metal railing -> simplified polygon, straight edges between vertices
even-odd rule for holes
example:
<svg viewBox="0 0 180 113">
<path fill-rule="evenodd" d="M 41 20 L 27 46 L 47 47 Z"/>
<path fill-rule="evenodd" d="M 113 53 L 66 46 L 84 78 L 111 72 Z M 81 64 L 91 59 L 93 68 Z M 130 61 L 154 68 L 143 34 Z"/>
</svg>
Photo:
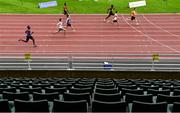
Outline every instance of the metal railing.
<svg viewBox="0 0 180 113">
<path fill-rule="evenodd" d="M 30 60 L 25 60 L 23 54 L 6 55 L 6 54 L 1 55 L 0 60 L 0 70 L 84 70 L 105 71 L 180 71 L 180 54 L 159 54 L 159 60 L 153 60 L 152 55 L 153 54 L 131 54 L 101 53 L 59 53 L 53 54 L 55 53 L 49 54 L 48 55 L 45 53 L 40 55 L 37 53 L 33 53 Z"/>
</svg>

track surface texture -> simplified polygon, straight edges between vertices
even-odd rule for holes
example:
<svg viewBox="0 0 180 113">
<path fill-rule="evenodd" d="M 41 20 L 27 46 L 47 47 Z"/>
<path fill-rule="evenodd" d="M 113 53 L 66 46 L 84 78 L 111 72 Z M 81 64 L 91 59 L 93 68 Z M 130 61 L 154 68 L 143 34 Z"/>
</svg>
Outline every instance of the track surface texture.
<svg viewBox="0 0 180 113">
<path fill-rule="evenodd" d="M 57 29 L 56 25 L 60 17 L 62 17 L 64 22 L 66 18 L 64 15 L 20 15 L 0 14 L 0 54 L 7 54 L 11 55 L 21 53 L 23 54 L 28 52 L 28 53 L 40 55 L 44 54 L 47 55 L 59 53 L 108 53 L 112 54 L 116 53 L 121 54 L 152 54 L 156 53 L 161 54 L 180 54 L 180 14 L 159 14 L 151 15 L 153 14 L 143 15 L 138 15 L 137 18 L 139 25 L 133 24 L 128 19 L 130 15 L 119 14 L 119 24 L 109 22 L 108 24 L 102 20 L 108 15 L 71 15 L 72 20 L 72 24 L 76 31 L 72 31 L 69 27 L 64 37 L 63 32 L 55 33 Z M 29 24 L 35 33 L 33 35 L 36 41 L 38 47 L 34 48 L 32 45 L 32 41 L 27 42 L 29 43 L 18 42 L 18 39 L 24 38 L 24 32 Z"/>
</svg>

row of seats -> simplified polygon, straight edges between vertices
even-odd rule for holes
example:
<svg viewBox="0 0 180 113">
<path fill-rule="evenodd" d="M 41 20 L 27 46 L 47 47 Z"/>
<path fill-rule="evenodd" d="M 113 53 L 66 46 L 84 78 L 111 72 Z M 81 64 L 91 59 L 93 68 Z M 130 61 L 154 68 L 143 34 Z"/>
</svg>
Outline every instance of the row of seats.
<svg viewBox="0 0 180 113">
<path fill-rule="evenodd" d="M 22 92 L 27 92 L 31 94 L 34 92 L 43 93 L 52 93 L 57 92 L 61 94 L 66 93 L 64 92 L 77 93 L 90 93 L 92 96 L 92 93 L 96 93 L 109 94 L 122 93 L 120 94 L 125 95 L 127 93 L 137 94 L 141 94 L 141 95 L 146 93 L 147 94 L 154 94 L 152 95 L 157 96 L 158 94 L 178 96 L 180 95 L 180 90 L 178 89 L 174 89 L 176 90 L 172 91 L 169 89 L 151 89 L 144 90 L 139 88 L 140 89 L 124 88 L 120 88 L 122 89 L 116 88 L 102 88 L 96 87 L 97 85 L 94 87 L 96 88 L 89 86 L 85 87 L 85 85 L 83 88 L 71 87 L 70 88 L 64 87 L 60 87 L 56 88 L 52 87 L 46 87 L 43 89 L 39 87 L 33 88 L 20 87 L 19 89 L 15 88 L 16 87 L 0 88 L 0 93 L 1 95 L 4 91 L 7 92 L 17 93 Z"/>
<path fill-rule="evenodd" d="M 33 101 L 29 101 L 15 100 L 14 103 L 15 108 L 15 112 L 88 112 L 88 106 L 86 101 L 85 100 L 79 101 L 64 101 L 54 100 L 53 102 L 53 106 L 52 110 L 49 109 L 49 105 L 47 100 Z M 128 107 L 126 102 L 107 102 L 95 101 L 95 99 L 92 103 L 92 112 L 127 112 L 127 113 L 129 112 Z M 156 103 L 147 103 L 143 102 L 133 101 L 132 108 L 131 112 L 156 112 L 167 113 L 167 104 L 166 102 Z M 10 108 L 9 109 L 9 104 L 7 100 L 1 100 L 0 103 L 0 112 L 12 112 Z M 180 112 L 179 106 L 180 108 L 180 103 L 173 103 L 172 112 Z"/>
<path fill-rule="evenodd" d="M 20 89 L 21 87 L 26 88 L 39 88 L 39 87 L 43 89 L 48 88 L 48 87 L 51 88 L 51 87 L 56 88 L 60 88 L 64 87 L 68 88 L 68 89 L 72 87 L 75 88 L 91 88 L 89 87 L 94 88 L 94 87 L 98 88 L 107 89 L 118 88 L 120 91 L 122 88 L 129 89 L 137 89 L 139 88 L 145 90 L 143 91 L 147 91 L 149 89 L 158 90 L 160 89 L 165 90 L 169 90 L 167 89 L 171 90 L 169 91 L 180 90 L 180 87 L 178 86 L 173 86 L 175 87 L 169 86 L 160 86 L 162 87 L 155 85 L 157 86 L 151 85 L 153 86 L 143 85 L 138 86 L 136 85 L 120 85 L 122 84 L 117 85 L 117 86 L 113 84 L 112 85 L 100 84 L 102 85 L 95 83 L 97 84 L 78 84 L 80 83 L 76 84 L 64 83 L 62 84 L 57 84 L 53 85 L 47 84 L 43 84 L 33 85 L 23 84 L 17 85 L 17 83 L 15 87 L 15 85 L 9 85 L 9 87 L 13 87 L 17 89 Z M 1 86 L 0 84 L 0 89 L 7 88 L 8 88 L 8 85 L 3 85 Z"/>
<path fill-rule="evenodd" d="M 44 84 L 48 84 L 46 83 L 50 84 L 63 83 L 92 83 L 97 82 L 98 84 L 98 82 L 102 83 L 103 82 L 107 84 L 110 84 L 108 83 L 112 82 L 116 84 L 121 84 L 130 85 L 134 84 L 139 85 L 157 85 L 161 86 L 165 85 L 168 86 L 172 85 L 176 86 L 180 86 L 180 81 L 178 80 L 157 80 L 151 79 L 153 80 L 145 79 L 120 79 L 104 78 L 1 78 L 0 81 L 0 83 L 4 84 L 8 84 L 8 85 L 13 83 L 14 84 L 20 84 L 18 83 L 27 84 L 40 84 L 38 83 Z"/>
<path fill-rule="evenodd" d="M 95 93 L 92 95 L 89 93 L 70 93 L 66 92 L 61 96 L 63 97 L 62 99 L 66 101 L 71 101 L 86 100 L 90 105 L 91 100 L 95 100 L 107 102 L 120 102 L 121 100 L 125 100 L 125 102 L 130 103 L 134 101 L 149 102 L 149 103 L 162 102 L 166 102 L 169 104 L 176 102 L 180 102 L 180 96 L 172 96 L 160 94 L 157 95 L 156 100 L 157 101 L 153 101 L 153 95 L 151 94 L 143 95 L 138 94 L 126 93 L 124 97 L 119 93 L 109 94 Z M 37 93 L 35 92 L 30 96 L 28 92 L 19 93 L 3 92 L 2 98 L 4 99 L 8 99 L 10 101 L 14 101 L 15 99 L 24 100 L 40 100 L 47 99 L 48 101 L 52 101 L 55 99 L 60 99 L 60 96 L 58 92 L 48 93 Z"/>
<path fill-rule="evenodd" d="M 13 101 L 14 105 L 15 111 L 17 111 L 17 102 L 32 103 L 34 104 L 42 101 L 46 101 L 46 103 L 53 103 L 53 104 L 57 101 L 62 103 L 66 103 L 67 105 L 71 104 L 78 107 L 81 102 L 86 104 L 86 108 L 82 108 L 88 111 L 99 112 L 127 112 L 131 111 L 136 112 L 141 112 L 137 111 L 135 106 L 142 104 L 141 109 L 152 106 L 155 112 L 159 112 L 155 109 L 169 109 L 168 105 L 170 105 L 170 111 L 177 111 L 176 107 L 180 101 L 180 93 L 179 86 L 180 82 L 177 80 L 143 80 L 139 79 L 135 80 L 128 79 L 94 78 L 91 79 L 87 78 L 6 78 L 8 79 L 2 78 L 0 81 L 0 93 L 3 99 L 8 99 L 5 101 Z M 54 111 L 56 105 L 52 105 L 54 108 L 49 111 Z M 65 110 L 66 111 L 71 112 L 77 110 L 70 109 L 73 111 L 68 111 L 69 109 Z M 147 112 L 149 112 L 148 109 L 143 109 Z M 25 79 L 25 81 L 22 80 Z"/>
</svg>

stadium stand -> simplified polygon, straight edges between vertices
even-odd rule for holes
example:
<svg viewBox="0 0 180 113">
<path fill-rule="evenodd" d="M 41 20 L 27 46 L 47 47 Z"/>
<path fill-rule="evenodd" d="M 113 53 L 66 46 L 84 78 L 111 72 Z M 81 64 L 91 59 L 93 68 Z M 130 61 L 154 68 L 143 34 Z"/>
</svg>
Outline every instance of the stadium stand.
<svg viewBox="0 0 180 113">
<path fill-rule="evenodd" d="M 2 87 L 0 95 L 1 100 L 0 101 L 0 110 L 4 112 L 127 112 L 125 113 L 136 112 L 179 112 L 179 94 L 178 89 L 170 90 L 163 90 L 163 85 L 171 84 L 171 87 L 179 87 L 180 80 L 143 79 L 125 79 L 93 78 L 55 78 L 26 78 L 26 82 L 24 82 L 24 78 L 1 78 L 0 81 Z M 33 82 L 37 84 L 42 84 L 50 84 L 44 86 L 42 85 L 34 86 Z M 101 84 L 106 84 L 105 87 L 96 87 Z M 16 88 L 10 83 L 18 83 Z M 128 84 L 132 83 L 124 89 L 124 84 Z M 156 81 L 159 81 L 158 85 L 153 83 Z M 147 86 L 155 88 L 153 89 L 148 89 Z M 69 106 L 76 106 L 71 109 L 69 109 Z M 55 88 L 60 84 L 60 88 Z M 86 84 L 84 88 L 82 84 Z M 139 93 L 134 93 L 135 90 Z M 30 82 L 29 86 L 26 85 Z"/>
</svg>

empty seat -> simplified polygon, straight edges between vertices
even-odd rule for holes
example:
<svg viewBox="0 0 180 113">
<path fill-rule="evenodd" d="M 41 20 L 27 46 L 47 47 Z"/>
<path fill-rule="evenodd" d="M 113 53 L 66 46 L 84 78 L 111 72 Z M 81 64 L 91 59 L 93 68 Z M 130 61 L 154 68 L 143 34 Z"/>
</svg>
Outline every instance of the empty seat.
<svg viewBox="0 0 180 113">
<path fill-rule="evenodd" d="M 33 101 L 29 101 L 15 100 L 14 102 L 15 108 L 15 112 L 49 112 L 49 110 L 48 101 L 46 100 Z"/>
<path fill-rule="evenodd" d="M 147 103 L 143 102 L 133 101 L 132 112 L 159 112 L 163 113 L 161 112 L 166 113 L 167 111 L 167 102 L 155 103 Z"/>
<path fill-rule="evenodd" d="M 136 85 L 131 82 L 119 82 L 116 84 L 121 85 Z"/>
<path fill-rule="evenodd" d="M 76 101 L 85 100 L 89 103 L 87 104 L 90 104 L 90 93 L 78 93 L 80 94 L 72 93 L 64 93 L 63 95 L 64 101 Z"/>
<path fill-rule="evenodd" d="M 151 86 L 151 83 L 149 83 L 145 81 L 140 81 L 133 83 L 135 84 L 139 87 L 141 85 Z"/>
<path fill-rule="evenodd" d="M 166 95 L 158 94 L 157 98 L 157 102 L 168 102 L 166 103 L 171 104 L 175 102 L 180 102 L 180 95 L 178 96 L 172 96 Z"/>
<path fill-rule="evenodd" d="M 102 82 L 106 83 L 104 82 L 109 83 L 114 81 L 110 78 L 98 78 L 97 80 L 97 84 L 99 82 L 103 83 Z"/>
<path fill-rule="evenodd" d="M 127 104 L 124 102 L 103 102 L 94 100 L 92 103 L 92 112 L 119 112 L 123 113 L 124 112 L 125 113 L 126 112 L 126 108 Z"/>
<path fill-rule="evenodd" d="M 27 87 L 28 89 L 29 85 L 30 84 L 11 84 L 11 87 L 16 87 L 14 88 L 19 89 L 21 87 Z"/>
<path fill-rule="evenodd" d="M 67 91 L 67 88 L 66 87 L 58 88 L 52 88 L 46 87 L 45 90 L 46 93 L 51 93 L 58 92 L 60 94 L 65 94 L 63 93 Z"/>
<path fill-rule="evenodd" d="M 10 111 L 8 100 L 4 99 L 6 100 L 0 100 L 0 112 L 5 112 L 3 113 L 7 112 L 11 112 L 11 109 Z"/>
<path fill-rule="evenodd" d="M 44 84 L 50 84 L 50 86 L 56 84 L 58 82 L 54 81 L 49 80 L 51 81 L 48 80 L 41 83 Z"/>
<path fill-rule="evenodd" d="M 7 88 L 9 86 L 6 84 L 0 84 L 0 88 Z"/>
<path fill-rule="evenodd" d="M 145 91 L 149 90 L 147 89 L 152 89 L 159 90 L 159 86 L 153 86 L 143 85 L 139 85 L 141 86 L 139 87 Z"/>
<path fill-rule="evenodd" d="M 161 81 L 161 82 L 154 81 L 154 83 L 153 81 L 154 85 L 157 85 L 161 87 L 165 85 L 172 85 L 170 84 L 172 83 L 168 83 L 166 84 L 166 83 Z"/>
<path fill-rule="evenodd" d="M 152 89 L 148 89 L 147 93 L 148 91 L 148 94 L 154 94 L 152 95 L 157 96 L 159 94 L 170 95 L 170 89 L 164 90 L 158 90 Z"/>
<path fill-rule="evenodd" d="M 134 94 L 126 93 L 125 101 L 128 103 L 132 103 L 134 101 L 147 102 L 152 103 L 153 101 L 153 95 L 151 94 L 146 95 L 142 95 Z"/>
<path fill-rule="evenodd" d="M 87 85 L 93 84 L 94 86 L 95 82 L 96 81 L 88 81 L 82 80 L 84 81 L 78 81 L 77 85 L 78 84 Z"/>
<path fill-rule="evenodd" d="M 7 92 L 11 92 L 16 93 L 16 88 L 14 87 L 10 87 L 12 88 L 0 88 L 0 94 L 4 93 L 3 92 L 3 91 Z"/>
<path fill-rule="evenodd" d="M 169 89 L 170 91 L 174 91 L 175 87 L 173 86 L 167 86 L 166 85 L 162 86 L 162 89 L 165 90 Z"/>
<path fill-rule="evenodd" d="M 108 86 L 112 85 L 115 85 L 113 81 L 108 82 L 104 81 L 100 82 L 96 82 L 96 85 L 102 85 L 100 86 L 105 85 L 110 85 Z"/>
<path fill-rule="evenodd" d="M 64 82 L 69 83 L 74 83 L 80 79 L 78 78 L 66 78 L 62 81 Z"/>
<path fill-rule="evenodd" d="M 62 83 L 60 84 L 54 84 L 54 88 L 61 88 L 66 87 L 68 89 L 72 87 L 74 85 L 67 83 Z"/>
<path fill-rule="evenodd" d="M 95 91 L 95 93 L 108 94 L 113 94 L 118 93 L 118 89 L 117 88 L 107 89 L 96 88 Z"/>
<path fill-rule="evenodd" d="M 8 99 L 8 101 L 14 101 L 15 99 L 24 100 L 30 100 L 29 95 L 29 93 L 27 92 L 17 93 L 7 92 L 3 92 L 3 99 Z"/>
<path fill-rule="evenodd" d="M 34 92 L 42 93 L 42 89 L 40 87 L 32 88 L 20 87 L 20 92 L 29 92 L 31 94 Z"/>
<path fill-rule="evenodd" d="M 180 83 L 176 83 L 175 81 L 172 81 L 174 86 L 177 87 L 174 89 L 180 89 L 179 86 L 180 88 Z"/>
<path fill-rule="evenodd" d="M 122 88 L 131 89 L 137 89 L 137 86 L 135 85 L 122 85 L 120 84 L 117 86 L 120 91 Z"/>
<path fill-rule="evenodd" d="M 120 93 L 112 94 L 105 94 L 95 93 L 94 96 L 94 100 L 105 102 L 120 102 L 122 98 L 122 95 Z"/>
<path fill-rule="evenodd" d="M 180 102 L 174 102 L 173 104 L 172 113 L 179 113 L 180 111 Z"/>
<path fill-rule="evenodd" d="M 48 84 L 32 84 L 33 89 L 34 88 L 39 87 L 43 89 L 46 87 L 50 87 L 52 85 Z"/>
<path fill-rule="evenodd" d="M 76 101 L 64 101 L 54 100 L 53 108 L 53 112 L 87 112 L 88 111 L 87 108 L 88 107 L 87 102 L 86 100 Z"/>
<path fill-rule="evenodd" d="M 94 88 L 94 84 L 74 84 L 74 88 L 90 88 L 91 86 L 92 90 Z"/>
<path fill-rule="evenodd" d="M 86 82 L 87 81 L 92 81 L 93 82 L 97 79 L 95 78 L 80 78 L 79 81 L 85 81 Z"/>
<path fill-rule="evenodd" d="M 178 94 L 180 97 L 180 90 L 179 89 L 175 89 L 173 93 L 173 95 L 177 96 Z"/>
<path fill-rule="evenodd" d="M 42 93 L 38 93 L 34 92 L 33 95 L 33 100 L 45 100 L 45 99 L 49 101 L 53 101 L 55 99 L 59 99 L 59 93 L 58 92 L 50 93 L 44 93 L 46 94 Z"/>
<path fill-rule="evenodd" d="M 121 93 L 123 95 L 127 94 L 125 93 L 138 94 L 142 94 L 140 95 L 144 94 L 144 91 L 141 89 L 130 89 L 122 88 Z"/>
<path fill-rule="evenodd" d="M 70 88 L 69 91 L 71 93 L 90 93 L 91 96 L 93 92 L 92 88 Z"/>
<path fill-rule="evenodd" d="M 69 84 L 73 85 L 77 82 L 73 81 L 61 81 L 56 83 L 63 84 Z"/>
<path fill-rule="evenodd" d="M 114 84 L 110 85 L 106 85 L 98 84 L 97 83 L 96 88 L 106 89 L 110 89 L 115 88 L 115 85 Z"/>
</svg>

